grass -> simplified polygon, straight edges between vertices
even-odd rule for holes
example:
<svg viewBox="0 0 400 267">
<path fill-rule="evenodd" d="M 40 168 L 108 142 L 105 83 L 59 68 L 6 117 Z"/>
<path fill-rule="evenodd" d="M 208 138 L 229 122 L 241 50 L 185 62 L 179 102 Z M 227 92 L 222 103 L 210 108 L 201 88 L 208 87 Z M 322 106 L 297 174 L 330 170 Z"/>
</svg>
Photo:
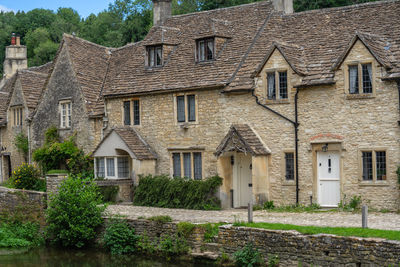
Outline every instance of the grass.
<svg viewBox="0 0 400 267">
<path fill-rule="evenodd" d="M 55 170 L 50 170 L 46 173 L 49 174 L 69 174 L 68 170 L 64 170 L 54 169 Z"/>
<path fill-rule="evenodd" d="M 172 222 L 172 218 L 170 216 L 166 215 L 167 216 L 163 216 L 159 215 L 161 216 L 154 216 L 147 218 L 147 220 L 154 221 L 161 223 L 163 223 Z"/>
<path fill-rule="evenodd" d="M 400 231 L 390 230 L 371 229 L 367 229 L 355 227 L 327 227 L 307 226 L 303 226 L 287 224 L 271 223 L 248 223 L 241 222 L 233 224 L 236 226 L 243 226 L 255 228 L 260 228 L 274 230 L 295 230 L 303 234 L 319 234 L 323 233 L 326 234 L 330 234 L 340 236 L 372 237 L 381 238 L 391 240 L 400 240 Z"/>
</svg>

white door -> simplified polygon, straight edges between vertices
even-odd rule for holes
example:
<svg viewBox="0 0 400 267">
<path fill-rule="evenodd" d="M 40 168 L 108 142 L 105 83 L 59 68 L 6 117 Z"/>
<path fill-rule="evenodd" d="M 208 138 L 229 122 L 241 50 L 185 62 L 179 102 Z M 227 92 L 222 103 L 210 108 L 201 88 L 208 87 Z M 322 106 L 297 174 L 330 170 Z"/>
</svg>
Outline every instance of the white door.
<svg viewBox="0 0 400 267">
<path fill-rule="evenodd" d="M 340 156 L 339 152 L 335 151 L 329 151 L 327 152 L 317 152 L 318 178 L 318 201 L 320 206 L 325 207 L 337 207 L 340 200 Z"/>
<path fill-rule="evenodd" d="M 234 172 L 233 171 L 234 179 L 234 207 L 243 207 L 247 206 L 252 196 L 252 189 L 248 185 L 252 183 L 252 179 L 251 160 L 252 160 L 251 155 L 242 153 L 236 153 L 235 157 Z"/>
</svg>

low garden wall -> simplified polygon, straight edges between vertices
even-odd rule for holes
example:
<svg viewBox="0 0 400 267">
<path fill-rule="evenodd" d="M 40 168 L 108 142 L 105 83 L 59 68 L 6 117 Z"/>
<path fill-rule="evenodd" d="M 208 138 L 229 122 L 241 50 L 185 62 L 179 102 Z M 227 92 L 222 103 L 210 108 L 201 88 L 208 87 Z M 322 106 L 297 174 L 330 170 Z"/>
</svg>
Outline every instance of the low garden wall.
<svg viewBox="0 0 400 267">
<path fill-rule="evenodd" d="M 118 186 L 118 191 L 116 195 L 115 200 L 117 202 L 132 202 L 133 194 L 132 195 L 133 180 L 131 179 L 118 179 L 114 180 L 110 179 L 106 179 L 104 180 L 97 180 L 95 181 L 96 183 L 99 187 L 103 187 Z"/>
<path fill-rule="evenodd" d="M 44 224 L 44 211 L 46 208 L 47 193 L 43 192 L 26 190 L 6 188 L 7 187 L 0 187 L 0 215 L 6 216 L 9 215 L 16 215 L 23 218 L 37 220 Z"/>
<path fill-rule="evenodd" d="M 244 227 L 237 227 L 230 225 L 224 225 L 219 227 L 219 232 L 215 240 L 220 256 L 223 252 L 231 256 L 250 242 L 260 251 L 265 259 L 272 256 L 278 256 L 280 264 L 284 266 L 325 266 L 398 266 L 400 263 L 400 241 L 390 241 L 382 239 L 349 237 L 341 237 L 327 234 L 309 235 L 302 234 L 295 231 L 288 231 L 272 230 Z M 128 224 L 135 228 L 137 234 L 141 235 L 145 232 L 152 241 L 157 240 L 160 236 L 167 235 L 171 236 L 177 233 L 177 223 L 164 223 L 140 219 L 134 220 L 128 219 Z M 207 244 L 204 241 L 204 228 L 200 226 L 194 228 L 191 234 L 187 239 L 193 250 L 201 248 L 207 248 Z"/>
</svg>

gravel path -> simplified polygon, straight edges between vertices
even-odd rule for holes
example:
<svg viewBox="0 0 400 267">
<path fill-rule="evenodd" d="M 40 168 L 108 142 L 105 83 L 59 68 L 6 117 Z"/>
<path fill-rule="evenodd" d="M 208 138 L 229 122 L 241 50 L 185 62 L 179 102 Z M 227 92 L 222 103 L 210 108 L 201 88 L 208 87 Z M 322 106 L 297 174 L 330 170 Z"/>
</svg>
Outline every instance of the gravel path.
<svg viewBox="0 0 400 267">
<path fill-rule="evenodd" d="M 131 205 L 112 205 L 108 206 L 107 211 L 111 214 L 118 214 L 127 216 L 128 218 L 135 219 L 141 216 L 146 217 L 161 215 L 169 215 L 175 221 L 187 221 L 195 223 L 218 222 L 222 222 L 247 221 L 247 210 L 243 209 L 235 209 L 216 211 L 202 211 L 196 210 L 174 209 L 135 206 Z M 262 210 L 254 212 L 254 221 L 257 222 L 283 223 L 287 224 L 304 225 L 322 226 L 339 227 L 361 227 L 361 213 L 339 212 L 298 213 L 270 212 Z M 370 213 L 368 217 L 368 224 L 369 228 L 393 230 L 400 230 L 400 214 L 392 213 Z"/>
</svg>

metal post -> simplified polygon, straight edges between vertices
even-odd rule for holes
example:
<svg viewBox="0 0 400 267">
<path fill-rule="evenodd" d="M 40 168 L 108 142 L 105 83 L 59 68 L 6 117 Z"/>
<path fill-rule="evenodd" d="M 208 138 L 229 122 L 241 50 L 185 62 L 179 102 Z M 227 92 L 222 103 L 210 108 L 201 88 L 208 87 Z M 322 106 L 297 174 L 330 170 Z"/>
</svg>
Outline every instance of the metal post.
<svg viewBox="0 0 400 267">
<path fill-rule="evenodd" d="M 251 196 L 250 200 L 248 204 L 248 222 L 251 223 L 253 222 L 253 196 L 252 189 L 252 185 L 250 182 L 249 186 L 251 194 Z"/>
<path fill-rule="evenodd" d="M 367 220 L 368 214 L 368 206 L 364 205 L 362 207 L 362 228 L 368 228 Z"/>
</svg>

